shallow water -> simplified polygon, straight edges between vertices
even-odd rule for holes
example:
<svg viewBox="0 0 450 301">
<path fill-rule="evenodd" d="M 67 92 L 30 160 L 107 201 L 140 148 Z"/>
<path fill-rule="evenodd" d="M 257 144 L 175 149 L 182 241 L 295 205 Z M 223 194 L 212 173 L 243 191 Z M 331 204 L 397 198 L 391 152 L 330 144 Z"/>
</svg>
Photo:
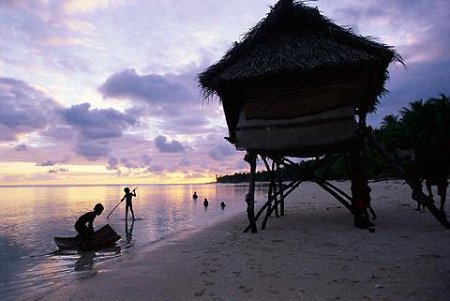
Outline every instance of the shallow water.
<svg viewBox="0 0 450 301">
<path fill-rule="evenodd" d="M 96 264 L 129 252 L 139 252 L 140 248 L 162 240 L 169 235 L 187 229 L 199 229 L 237 214 L 245 214 L 244 196 L 248 189 L 248 185 L 214 184 L 203 185 L 156 185 L 138 186 L 137 197 L 132 200 L 137 221 L 125 223 L 124 202 L 107 219 L 106 217 L 120 200 L 123 194 L 123 186 L 41 186 L 19 187 L 0 187 L 2 198 L 0 205 L 0 294 L 2 300 L 20 300 L 38 293 L 61 282 L 66 275 L 81 277 L 91 273 Z M 58 252 L 53 240 L 53 236 L 72 236 L 76 235 L 73 225 L 79 215 L 91 210 L 98 201 L 106 207 L 104 213 L 95 220 L 96 229 L 108 223 L 123 237 L 114 247 L 95 252 L 79 253 L 75 251 Z M 257 186 L 255 200 L 263 199 L 267 190 L 265 186 Z M 200 197 L 196 202 L 191 198 L 194 189 Z M 209 206 L 206 211 L 203 206 L 203 198 L 208 198 Z M 227 205 L 223 211 L 219 204 L 223 201 Z"/>
</svg>

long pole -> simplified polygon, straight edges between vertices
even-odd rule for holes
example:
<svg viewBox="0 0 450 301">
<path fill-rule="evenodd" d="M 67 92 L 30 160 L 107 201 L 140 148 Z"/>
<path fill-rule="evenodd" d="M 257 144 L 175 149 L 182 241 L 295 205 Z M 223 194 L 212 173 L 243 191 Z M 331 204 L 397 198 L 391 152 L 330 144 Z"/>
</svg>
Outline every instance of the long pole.
<svg viewBox="0 0 450 301">
<path fill-rule="evenodd" d="M 122 201 L 120 201 L 111 211 L 107 216 L 107 220 L 109 217 L 120 204 Z"/>
</svg>

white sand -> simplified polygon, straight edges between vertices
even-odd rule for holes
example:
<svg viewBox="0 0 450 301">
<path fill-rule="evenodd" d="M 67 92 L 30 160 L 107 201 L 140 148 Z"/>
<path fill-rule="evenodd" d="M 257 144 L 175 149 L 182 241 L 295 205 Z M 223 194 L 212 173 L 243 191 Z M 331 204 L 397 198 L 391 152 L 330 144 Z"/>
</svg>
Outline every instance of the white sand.
<svg viewBox="0 0 450 301">
<path fill-rule="evenodd" d="M 446 230 L 427 212 L 414 212 L 415 204 L 410 198 L 410 190 L 399 181 L 372 183 L 372 204 L 378 215 L 375 234 L 353 228 L 353 218 L 344 207 L 312 183 L 303 183 L 286 201 L 286 216 L 279 218 L 271 217 L 267 229 L 255 234 L 241 233 L 246 224 L 246 214 L 196 233 L 181 233 L 167 239 L 136 254 L 127 254 L 98 266 L 93 276 L 75 280 L 43 296 L 42 300 L 166 300 L 170 301 L 203 300 L 389 300 L 421 300 L 450 301 L 450 230 Z M 337 184 L 348 189 L 348 183 Z"/>
</svg>

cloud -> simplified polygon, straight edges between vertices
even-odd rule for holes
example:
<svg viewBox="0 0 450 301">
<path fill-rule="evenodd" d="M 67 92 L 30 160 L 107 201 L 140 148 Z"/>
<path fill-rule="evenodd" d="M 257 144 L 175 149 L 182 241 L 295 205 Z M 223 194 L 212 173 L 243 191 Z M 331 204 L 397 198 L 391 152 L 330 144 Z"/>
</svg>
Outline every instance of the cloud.
<svg viewBox="0 0 450 301">
<path fill-rule="evenodd" d="M 108 141 L 102 140 L 95 141 L 94 139 L 94 141 L 84 142 L 79 143 L 76 147 L 76 153 L 92 161 L 98 160 L 101 157 L 108 157 L 111 152 L 111 147 Z"/>
<path fill-rule="evenodd" d="M 50 160 L 46 161 L 40 163 L 36 163 L 36 166 L 53 166 L 57 164 L 58 164 L 58 162 Z"/>
<path fill-rule="evenodd" d="M 29 149 L 29 147 L 25 144 L 20 144 L 16 146 L 15 147 L 14 149 L 19 152 L 28 151 Z"/>
<path fill-rule="evenodd" d="M 125 129 L 137 123 L 134 117 L 126 115 L 113 109 L 90 109 L 90 103 L 82 103 L 84 104 L 74 105 L 67 109 L 61 110 L 61 114 L 67 123 L 78 129 L 83 137 L 89 139 L 100 139 L 121 137 Z"/>
<path fill-rule="evenodd" d="M 56 102 L 39 91 L 22 81 L 9 78 L 0 78 L 0 140 L 8 141 L 17 140 L 18 135 L 44 130 L 50 123 L 55 111 L 59 106 Z"/>
<path fill-rule="evenodd" d="M 53 168 L 48 171 L 50 173 L 64 173 L 69 172 L 69 169 L 65 168 Z"/>
<path fill-rule="evenodd" d="M 142 155 L 141 159 L 143 163 L 145 166 L 149 166 L 151 164 L 152 160 L 152 158 L 148 155 L 144 154 L 146 155 Z"/>
<path fill-rule="evenodd" d="M 148 172 L 157 173 L 159 173 L 165 170 L 165 167 L 161 165 L 151 165 L 153 166 L 149 166 L 147 169 Z"/>
<path fill-rule="evenodd" d="M 105 98 L 128 98 L 141 100 L 152 105 L 166 106 L 171 106 L 186 99 L 191 99 L 192 97 L 191 93 L 182 85 L 165 77 L 156 74 L 138 75 L 134 69 L 127 69 L 108 78 L 99 88 L 99 90 Z"/>
<path fill-rule="evenodd" d="M 111 157 L 108 161 L 108 167 L 107 165 L 106 169 L 111 170 L 117 170 L 118 168 L 119 160 L 116 158 L 115 157 Z"/>
<path fill-rule="evenodd" d="M 179 166 L 183 167 L 187 167 L 191 166 L 191 161 L 185 158 L 182 158 L 179 163 Z"/>
<path fill-rule="evenodd" d="M 164 122 L 164 131 L 176 134 L 180 133 L 187 134 L 204 133 L 208 128 L 211 124 L 206 116 L 197 110 L 189 116 L 178 118 L 176 117 L 170 118 L 170 122 Z"/>
<path fill-rule="evenodd" d="M 119 3 L 122 1 L 114 0 L 94 0 L 96 1 L 88 0 L 68 0 L 63 2 L 62 8 L 65 13 L 70 15 L 73 14 L 78 14 L 82 13 L 85 14 L 90 13 L 94 11 L 107 9 L 115 4 Z"/>
<path fill-rule="evenodd" d="M 219 144 L 209 151 L 208 155 L 213 159 L 219 161 L 225 160 L 227 158 L 236 154 L 236 152 L 234 148 L 229 144 Z"/>
<path fill-rule="evenodd" d="M 129 169 L 134 169 L 142 167 L 140 166 L 142 165 L 133 162 L 127 158 L 121 158 L 120 161 L 124 167 L 128 168 Z"/>
<path fill-rule="evenodd" d="M 162 153 L 178 153 L 183 152 L 185 151 L 185 147 L 179 142 L 175 140 L 174 140 L 169 143 L 167 137 L 160 135 L 154 139 L 155 147 Z"/>
</svg>

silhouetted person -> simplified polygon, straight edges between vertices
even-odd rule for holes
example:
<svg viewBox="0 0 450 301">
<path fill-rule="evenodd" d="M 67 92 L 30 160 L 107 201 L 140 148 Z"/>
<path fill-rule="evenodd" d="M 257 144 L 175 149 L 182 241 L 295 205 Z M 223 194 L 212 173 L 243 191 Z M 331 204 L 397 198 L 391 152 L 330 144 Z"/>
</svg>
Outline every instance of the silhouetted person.
<svg viewBox="0 0 450 301">
<path fill-rule="evenodd" d="M 78 233 L 82 240 L 82 245 L 80 246 L 86 246 L 90 241 L 94 239 L 94 232 L 93 223 L 95 218 L 103 212 L 104 208 L 102 204 L 98 203 L 94 207 L 93 211 L 88 212 L 79 217 L 75 224 L 75 229 Z"/>
<path fill-rule="evenodd" d="M 227 205 L 223 202 L 221 202 L 220 205 L 222 210 L 224 210 L 224 209 L 226 206 Z"/>
<path fill-rule="evenodd" d="M 198 199 L 198 196 L 195 190 L 192 197 L 195 201 Z"/>
<path fill-rule="evenodd" d="M 127 186 L 124 190 L 125 194 L 121 200 L 121 202 L 125 200 L 126 200 L 126 209 L 125 220 L 127 220 L 128 214 L 128 210 L 130 210 L 132 215 L 132 220 L 135 220 L 135 218 L 132 203 L 132 198 L 135 197 L 136 197 L 136 191 L 135 193 L 136 188 L 134 189 L 130 192 L 130 190 Z"/>
<path fill-rule="evenodd" d="M 207 206 L 208 208 L 209 203 L 207 199 L 208 198 L 205 198 L 203 204 L 206 210 Z"/>
</svg>

